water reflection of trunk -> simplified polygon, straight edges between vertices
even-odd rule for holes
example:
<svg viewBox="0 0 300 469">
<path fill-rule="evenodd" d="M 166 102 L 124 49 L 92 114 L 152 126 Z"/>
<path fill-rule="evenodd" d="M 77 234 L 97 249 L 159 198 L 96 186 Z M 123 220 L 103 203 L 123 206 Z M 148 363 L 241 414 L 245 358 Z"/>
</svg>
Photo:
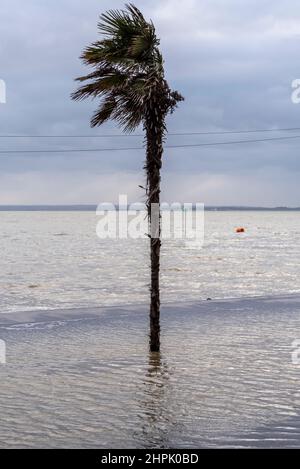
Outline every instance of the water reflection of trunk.
<svg viewBox="0 0 300 469">
<path fill-rule="evenodd" d="M 169 444 L 169 436 L 170 430 L 176 421 L 176 417 L 173 411 L 173 407 L 170 384 L 170 375 L 167 363 L 162 358 L 160 352 L 149 352 L 149 357 L 148 366 L 142 388 L 138 394 L 139 397 L 138 404 L 140 408 L 139 417 L 141 420 L 141 435 L 137 435 L 140 440 L 143 447 L 166 448 Z"/>
</svg>

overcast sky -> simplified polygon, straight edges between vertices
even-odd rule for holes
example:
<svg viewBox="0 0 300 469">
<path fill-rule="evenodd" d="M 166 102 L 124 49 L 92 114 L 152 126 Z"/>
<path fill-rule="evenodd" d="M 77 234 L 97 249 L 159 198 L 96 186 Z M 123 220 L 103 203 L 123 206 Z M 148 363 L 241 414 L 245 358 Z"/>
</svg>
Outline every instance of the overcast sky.
<svg viewBox="0 0 300 469">
<path fill-rule="evenodd" d="M 300 77 L 300 0 L 151 0 L 136 0 L 135 4 L 155 23 L 165 58 L 166 75 L 171 85 L 185 96 L 185 101 L 168 120 L 169 131 L 206 131 L 300 127 L 300 106 L 291 102 L 291 81 Z M 68 96 L 74 89 L 74 78 L 86 71 L 78 58 L 83 48 L 97 38 L 97 21 L 100 13 L 110 8 L 122 7 L 124 2 L 100 0 L 0 0 L 0 79 L 5 80 L 7 88 L 7 104 L 0 104 L 0 134 L 54 134 L 87 135 L 121 133 L 113 123 L 91 130 L 88 122 L 97 102 L 73 103 Z M 300 205 L 300 139 L 291 141 L 256 143 L 243 145 L 176 149 L 166 149 L 164 156 L 163 179 L 163 198 L 168 201 L 203 202 L 207 205 Z M 123 152 L 7 156 L 0 154 L 0 204 L 79 203 L 95 203 L 117 200 L 119 193 L 127 193 L 131 201 L 142 200 L 142 192 L 137 185 L 144 182 L 143 167 L 144 151 L 121 151 Z M 0 139 L 1 149 L 35 149 L 91 148 L 142 145 L 142 138 L 125 137 L 109 139 Z M 194 143 L 279 136 L 283 133 L 265 134 L 169 137 L 168 144 Z"/>
</svg>

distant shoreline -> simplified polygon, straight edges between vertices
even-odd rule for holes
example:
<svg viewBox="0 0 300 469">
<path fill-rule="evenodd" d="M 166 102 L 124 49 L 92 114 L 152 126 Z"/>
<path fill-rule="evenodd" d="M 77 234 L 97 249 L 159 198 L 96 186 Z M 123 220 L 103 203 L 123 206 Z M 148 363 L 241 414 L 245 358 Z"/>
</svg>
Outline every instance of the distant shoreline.
<svg viewBox="0 0 300 469">
<path fill-rule="evenodd" d="M 65 211 L 80 211 L 95 212 L 97 208 L 97 205 L 0 205 L 0 211 L 7 211 L 11 212 L 20 211 L 58 211 L 56 212 Z M 300 211 L 300 207 L 266 207 L 244 206 L 205 206 L 205 211 L 262 211 L 281 212 L 279 211 L 291 212 Z"/>
</svg>

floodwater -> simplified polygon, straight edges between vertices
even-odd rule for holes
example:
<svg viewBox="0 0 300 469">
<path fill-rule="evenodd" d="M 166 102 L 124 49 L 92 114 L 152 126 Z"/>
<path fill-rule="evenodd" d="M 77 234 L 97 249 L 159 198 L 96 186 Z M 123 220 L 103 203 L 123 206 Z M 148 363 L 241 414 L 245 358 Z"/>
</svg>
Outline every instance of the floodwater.
<svg viewBox="0 0 300 469">
<path fill-rule="evenodd" d="M 300 366 L 292 363 L 293 340 L 300 338 L 300 296 L 293 296 L 289 298 L 209 301 L 164 306 L 162 313 L 162 354 L 148 353 L 148 313 L 145 307 L 112 308 L 43 312 L 24 321 L 25 315 L 3 315 L 0 337 L 6 342 L 7 365 L 0 365 L 0 448 L 185 448 L 218 447 L 300 447 Z"/>
<path fill-rule="evenodd" d="M 96 227 L 99 219 L 94 212 L 0 212 L 0 313 L 8 312 L 133 304 L 149 302 L 149 243 L 147 239 L 99 239 L 96 235 Z M 234 298 L 275 294 L 300 293 L 300 212 L 280 212 L 242 211 L 220 212 L 205 212 L 205 238 L 202 250 L 181 239 L 163 240 L 161 267 L 161 290 L 162 302 L 193 301 L 209 298 Z M 246 233 L 237 234 L 234 229 L 240 226 L 245 227 Z"/>
</svg>

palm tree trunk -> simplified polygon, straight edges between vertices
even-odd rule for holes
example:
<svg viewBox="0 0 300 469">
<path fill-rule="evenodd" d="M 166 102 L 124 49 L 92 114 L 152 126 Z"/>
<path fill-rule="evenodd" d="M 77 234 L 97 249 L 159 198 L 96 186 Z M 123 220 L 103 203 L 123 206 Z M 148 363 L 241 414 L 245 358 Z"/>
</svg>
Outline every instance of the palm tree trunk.
<svg viewBox="0 0 300 469">
<path fill-rule="evenodd" d="M 148 118 L 146 124 L 147 148 L 146 168 L 147 178 L 147 205 L 150 233 L 151 282 L 150 287 L 151 302 L 150 305 L 150 351 L 156 352 L 160 350 L 160 289 L 159 285 L 160 269 L 161 227 L 160 198 L 160 183 L 161 177 L 160 172 L 162 164 L 162 155 L 163 151 L 162 147 L 163 133 L 162 126 L 158 125 L 157 116 L 153 115 Z"/>
</svg>

